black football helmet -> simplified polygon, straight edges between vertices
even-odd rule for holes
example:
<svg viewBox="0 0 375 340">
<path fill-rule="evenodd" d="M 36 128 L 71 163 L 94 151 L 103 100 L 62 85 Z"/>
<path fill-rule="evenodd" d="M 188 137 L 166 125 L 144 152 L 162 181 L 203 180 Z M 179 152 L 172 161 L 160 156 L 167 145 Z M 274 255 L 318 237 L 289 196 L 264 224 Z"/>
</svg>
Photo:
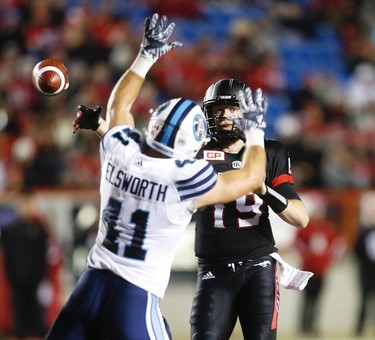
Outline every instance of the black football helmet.
<svg viewBox="0 0 375 340">
<path fill-rule="evenodd" d="M 241 120 L 240 118 L 233 120 L 232 130 L 219 129 L 218 121 L 219 117 L 213 117 L 212 110 L 213 105 L 219 105 L 226 104 L 240 106 L 238 96 L 240 91 L 245 89 L 245 84 L 238 80 L 234 79 L 222 79 L 213 84 L 207 89 L 203 102 L 203 110 L 207 120 L 208 130 L 210 137 L 215 139 L 219 143 L 224 146 L 227 145 L 236 140 L 243 137 L 241 126 Z"/>
</svg>

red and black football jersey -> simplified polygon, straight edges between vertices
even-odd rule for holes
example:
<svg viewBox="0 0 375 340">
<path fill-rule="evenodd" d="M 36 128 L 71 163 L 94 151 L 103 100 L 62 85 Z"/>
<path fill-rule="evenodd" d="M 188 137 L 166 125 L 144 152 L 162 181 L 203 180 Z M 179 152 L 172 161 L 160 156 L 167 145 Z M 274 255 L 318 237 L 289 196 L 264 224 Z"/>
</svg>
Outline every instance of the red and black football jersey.
<svg viewBox="0 0 375 340">
<path fill-rule="evenodd" d="M 257 258 L 277 251 L 270 223 L 268 205 L 257 195 L 252 192 L 229 203 L 206 207 L 198 210 L 195 215 L 196 222 L 195 245 L 196 256 L 205 259 L 230 259 L 244 257 Z M 292 176 L 289 155 L 286 149 L 280 142 L 273 140 L 265 140 L 265 145 L 267 157 L 266 176 L 266 184 L 277 191 L 288 199 L 299 198 L 292 185 L 294 182 Z M 242 156 L 245 148 L 236 154 L 223 152 L 216 142 L 212 141 L 199 151 L 197 158 L 203 158 L 209 161 L 218 173 L 240 168 Z"/>
</svg>

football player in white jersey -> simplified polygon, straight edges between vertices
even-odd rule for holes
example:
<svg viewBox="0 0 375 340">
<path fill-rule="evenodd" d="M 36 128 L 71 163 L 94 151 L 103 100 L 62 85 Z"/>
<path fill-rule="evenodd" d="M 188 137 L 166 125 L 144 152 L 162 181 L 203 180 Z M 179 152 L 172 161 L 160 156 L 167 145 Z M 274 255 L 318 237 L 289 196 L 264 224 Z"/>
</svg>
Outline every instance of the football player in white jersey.
<svg viewBox="0 0 375 340">
<path fill-rule="evenodd" d="M 102 171 L 100 186 L 100 220 L 96 242 L 88 255 L 87 266 L 71 295 L 59 314 L 46 339 L 171 339 L 168 327 L 161 314 L 158 301 L 163 298 L 169 280 L 171 267 L 177 243 L 196 210 L 207 205 L 229 202 L 251 191 L 259 190 L 264 180 L 266 160 L 264 148 L 265 98 L 258 95 L 254 101 L 249 87 L 244 90 L 240 102 L 244 113 L 243 130 L 247 137 L 246 148 L 241 169 L 218 175 L 206 160 L 195 160 L 194 156 L 206 141 L 207 129 L 205 117 L 200 107 L 188 99 L 176 98 L 161 105 L 152 113 L 145 138 L 134 126 L 134 120 L 130 110 L 141 88 L 148 71 L 157 59 L 182 43 L 177 42 L 167 43 L 174 29 L 174 23 L 167 24 L 167 17 L 155 15 L 146 19 L 144 35 L 139 54 L 131 66 L 122 76 L 113 89 L 107 106 L 105 123 L 98 122 L 90 127 L 102 137 L 100 145 L 100 156 Z M 84 119 L 77 118 L 73 129 L 86 128 Z M 99 116 L 100 109 L 93 110 L 80 106 L 81 110 Z"/>
</svg>

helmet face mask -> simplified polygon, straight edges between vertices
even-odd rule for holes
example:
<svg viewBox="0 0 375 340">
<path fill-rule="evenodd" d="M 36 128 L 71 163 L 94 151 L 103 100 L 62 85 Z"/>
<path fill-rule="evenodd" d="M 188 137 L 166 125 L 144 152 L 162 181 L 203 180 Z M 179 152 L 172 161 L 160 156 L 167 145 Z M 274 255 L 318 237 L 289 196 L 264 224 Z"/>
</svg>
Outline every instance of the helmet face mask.
<svg viewBox="0 0 375 340">
<path fill-rule="evenodd" d="M 225 118 L 232 121 L 232 128 L 230 129 L 222 127 L 220 123 L 223 118 L 213 113 L 213 107 L 216 105 L 239 106 L 239 102 L 238 98 L 239 92 L 245 88 L 245 85 L 240 81 L 233 79 L 224 79 L 212 84 L 207 90 L 203 102 L 203 108 L 207 121 L 209 134 L 211 138 L 215 139 L 218 143 L 224 146 L 228 145 L 244 136 L 243 135 L 241 127 L 241 117 L 235 117 L 232 118 L 228 117 Z"/>
<path fill-rule="evenodd" d="M 193 158 L 203 145 L 208 141 L 207 136 L 207 123 L 204 115 L 200 107 L 195 103 L 188 99 L 176 98 L 162 104 L 153 111 L 148 126 L 146 136 L 146 142 L 150 147 L 163 154 L 169 157 L 184 158 Z"/>
<path fill-rule="evenodd" d="M 207 120 L 208 127 L 211 138 L 215 138 L 215 140 L 224 146 L 230 144 L 234 141 L 238 139 L 242 136 L 242 131 L 241 127 L 242 123 L 242 118 L 238 115 L 218 115 L 211 112 Z"/>
</svg>

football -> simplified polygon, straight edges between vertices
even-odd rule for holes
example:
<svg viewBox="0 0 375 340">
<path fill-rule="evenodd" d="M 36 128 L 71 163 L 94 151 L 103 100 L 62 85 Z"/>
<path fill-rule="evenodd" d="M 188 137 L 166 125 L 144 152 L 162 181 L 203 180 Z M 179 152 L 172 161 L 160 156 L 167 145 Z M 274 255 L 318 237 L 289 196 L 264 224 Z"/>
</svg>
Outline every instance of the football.
<svg viewBox="0 0 375 340">
<path fill-rule="evenodd" d="M 37 90 L 40 93 L 47 96 L 51 96 L 58 95 L 69 87 L 69 76 L 68 72 L 66 68 L 62 62 L 56 59 L 45 59 L 36 64 L 33 70 L 32 75 L 32 79 L 34 86 Z"/>
</svg>

